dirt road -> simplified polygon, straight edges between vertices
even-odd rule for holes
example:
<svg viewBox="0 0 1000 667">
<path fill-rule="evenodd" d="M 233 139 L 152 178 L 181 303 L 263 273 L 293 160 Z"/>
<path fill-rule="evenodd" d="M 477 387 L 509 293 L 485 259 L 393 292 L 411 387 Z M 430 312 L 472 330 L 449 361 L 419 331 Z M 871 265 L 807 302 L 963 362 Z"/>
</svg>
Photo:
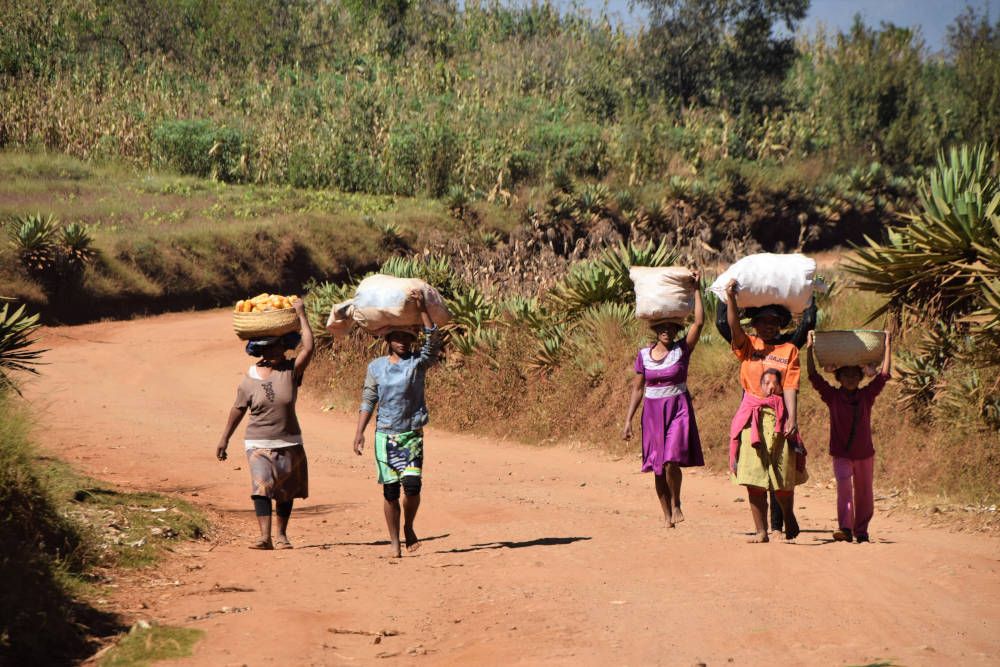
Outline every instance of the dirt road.
<svg viewBox="0 0 1000 667">
<path fill-rule="evenodd" d="M 804 533 L 796 543 L 745 544 L 750 518 L 742 492 L 721 477 L 698 471 L 684 476 L 685 523 L 672 530 L 661 527 L 650 478 L 637 473 L 637 460 L 614 461 L 594 451 L 534 447 L 428 430 L 424 500 L 417 528 L 425 540 L 422 550 L 397 562 L 387 559 L 381 503 L 370 454 L 361 460 L 350 451 L 353 417 L 321 412 L 317 401 L 304 398 L 299 410 L 310 459 L 311 497 L 296 508 L 290 531 L 296 550 L 261 552 L 245 548 L 254 532 L 246 466 L 237 437 L 228 463 L 214 461 L 214 446 L 248 359 L 228 330 L 228 313 L 218 311 L 49 330 L 44 334 L 48 365 L 28 389 L 39 419 L 36 436 L 45 448 L 93 475 L 128 488 L 173 492 L 215 512 L 222 529 L 213 541 L 180 545 L 172 558 L 138 585 L 121 587 L 111 599 L 137 617 L 205 629 L 207 635 L 184 665 L 307 665 L 392 663 L 455 664 L 861 664 L 883 661 L 904 664 L 996 664 L 1000 657 L 1000 540 L 921 527 L 918 518 L 876 515 L 869 546 L 829 542 L 836 511 L 831 491 L 810 486 L 797 494 Z M 814 475 L 827 477 L 825 455 L 815 456 Z M 342 631 L 383 632 L 399 633 L 382 639 Z"/>
</svg>

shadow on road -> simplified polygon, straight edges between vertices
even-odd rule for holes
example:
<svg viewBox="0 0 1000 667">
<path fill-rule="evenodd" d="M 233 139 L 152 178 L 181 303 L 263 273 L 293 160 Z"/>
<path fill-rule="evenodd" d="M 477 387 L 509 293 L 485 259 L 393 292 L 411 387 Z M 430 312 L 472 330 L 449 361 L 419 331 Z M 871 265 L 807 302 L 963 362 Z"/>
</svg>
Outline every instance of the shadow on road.
<svg viewBox="0 0 1000 667">
<path fill-rule="evenodd" d="M 387 546 L 391 543 L 387 540 L 378 540 L 366 542 L 335 542 L 306 545 L 295 547 L 298 549 L 307 549 L 311 548 L 326 549 L 343 546 Z M 443 539 L 449 537 L 451 534 L 442 534 L 437 536 L 421 537 L 419 541 L 424 542 Z"/>
<path fill-rule="evenodd" d="M 518 542 L 510 541 L 502 541 L 480 544 L 476 544 L 469 547 L 438 551 L 434 553 L 464 553 L 482 550 L 488 550 L 506 548 L 513 549 L 542 546 L 554 546 L 570 544 L 579 541 L 583 541 L 592 539 L 591 537 L 581 536 L 576 537 L 553 537 L 539 538 L 532 540 Z"/>
</svg>

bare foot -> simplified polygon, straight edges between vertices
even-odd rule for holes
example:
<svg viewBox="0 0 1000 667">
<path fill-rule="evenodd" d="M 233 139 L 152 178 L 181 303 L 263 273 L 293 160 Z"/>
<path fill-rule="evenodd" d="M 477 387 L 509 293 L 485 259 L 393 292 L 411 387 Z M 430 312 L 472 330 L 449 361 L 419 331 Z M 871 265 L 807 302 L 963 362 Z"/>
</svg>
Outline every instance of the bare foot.
<svg viewBox="0 0 1000 667">
<path fill-rule="evenodd" d="M 754 536 L 749 539 L 747 543 L 765 543 L 769 542 L 769 538 L 767 532 L 759 532 L 754 534 Z"/>
<path fill-rule="evenodd" d="M 407 551 L 412 553 L 416 551 L 420 548 L 421 544 L 412 527 L 404 526 L 404 532 Z"/>
<path fill-rule="evenodd" d="M 391 548 L 391 558 L 402 558 L 401 547 L 399 542 L 400 541 L 396 540 L 391 542 L 390 546 Z"/>
<path fill-rule="evenodd" d="M 270 540 L 262 538 L 248 546 L 250 549 L 263 550 L 270 550 L 274 548 Z"/>
<path fill-rule="evenodd" d="M 676 524 L 684 521 L 685 519 L 680 507 L 679 506 L 672 508 L 672 516 L 671 520 L 673 524 Z"/>
</svg>

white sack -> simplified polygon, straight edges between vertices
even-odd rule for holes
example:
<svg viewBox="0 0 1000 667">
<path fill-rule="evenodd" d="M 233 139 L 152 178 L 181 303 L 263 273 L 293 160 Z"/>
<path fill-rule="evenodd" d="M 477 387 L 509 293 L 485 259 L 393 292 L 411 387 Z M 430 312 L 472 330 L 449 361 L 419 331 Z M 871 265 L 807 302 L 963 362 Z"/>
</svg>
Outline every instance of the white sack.
<svg viewBox="0 0 1000 667">
<path fill-rule="evenodd" d="M 730 280 L 735 279 L 739 287 L 737 295 L 739 308 L 746 308 L 770 305 L 783 305 L 794 314 L 799 314 L 807 308 L 814 289 L 815 260 L 800 254 L 780 254 L 762 253 L 745 257 L 734 263 L 714 281 L 710 288 L 723 302 L 727 301 L 725 289 Z"/>
<path fill-rule="evenodd" d="M 681 267 L 643 267 L 635 266 L 630 269 L 630 277 L 633 283 L 636 297 L 636 318 L 651 321 L 666 319 L 685 319 L 694 309 L 694 291 L 697 287 L 689 269 Z"/>
<path fill-rule="evenodd" d="M 380 274 L 376 274 L 366 278 L 359 284 L 353 302 L 353 318 L 356 323 L 371 333 L 379 335 L 383 332 L 395 329 L 404 329 L 422 326 L 422 319 L 415 302 L 409 297 L 415 289 L 423 292 L 428 312 L 436 326 L 441 326 L 450 322 L 451 316 L 438 291 L 422 280 L 413 278 L 401 278 Z"/>
<path fill-rule="evenodd" d="M 354 310 L 353 300 L 349 300 L 333 306 L 325 326 L 332 336 L 345 336 L 350 333 L 355 324 L 353 316 Z"/>
</svg>

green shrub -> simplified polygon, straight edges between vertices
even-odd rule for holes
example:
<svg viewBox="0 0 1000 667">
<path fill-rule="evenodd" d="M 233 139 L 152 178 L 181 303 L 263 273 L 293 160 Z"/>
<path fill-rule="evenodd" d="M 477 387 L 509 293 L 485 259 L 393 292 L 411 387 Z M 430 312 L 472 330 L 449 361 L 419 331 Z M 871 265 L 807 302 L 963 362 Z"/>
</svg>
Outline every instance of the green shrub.
<svg viewBox="0 0 1000 667">
<path fill-rule="evenodd" d="M 249 142 L 244 133 L 234 127 L 216 126 L 209 120 L 164 120 L 153 130 L 153 148 L 156 158 L 160 164 L 171 168 L 182 174 L 211 178 L 225 182 L 242 182 L 248 180 L 249 174 L 248 162 Z"/>
</svg>

